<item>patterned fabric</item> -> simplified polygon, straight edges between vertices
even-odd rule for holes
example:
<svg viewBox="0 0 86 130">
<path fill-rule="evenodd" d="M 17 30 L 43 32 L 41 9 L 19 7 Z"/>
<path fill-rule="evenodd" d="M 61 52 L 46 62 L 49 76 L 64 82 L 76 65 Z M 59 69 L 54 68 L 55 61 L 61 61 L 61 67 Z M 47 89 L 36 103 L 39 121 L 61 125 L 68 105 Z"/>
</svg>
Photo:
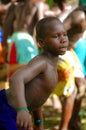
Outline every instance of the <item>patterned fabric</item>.
<svg viewBox="0 0 86 130">
<path fill-rule="evenodd" d="M 74 72 L 74 76 L 77 77 L 82 77 L 83 79 L 84 75 L 83 71 L 82 66 L 78 57 L 77 56 L 77 55 L 73 49 L 69 50 L 72 52 L 74 59 L 75 63 L 74 61 L 74 69 L 75 67 Z"/>
<path fill-rule="evenodd" d="M 63 56 L 59 56 L 58 59 L 57 65 L 58 79 L 58 83 L 54 92 L 59 96 L 66 95 L 66 96 L 70 95 L 70 87 L 72 89 L 73 87 L 73 90 L 75 85 L 74 82 L 74 70 L 73 61 L 73 57 L 70 51 L 67 51 Z"/>
<path fill-rule="evenodd" d="M 75 86 L 75 77 L 81 77 L 85 76 L 83 75 L 81 66 L 79 60 L 75 57 L 77 57 L 75 53 L 74 54 L 72 49 L 71 51 L 67 51 L 64 55 L 58 57 L 57 67 L 58 77 L 58 83 L 54 92 L 56 94 L 59 96 L 62 96 L 63 95 L 67 97 L 71 95 L 74 90 Z"/>
</svg>

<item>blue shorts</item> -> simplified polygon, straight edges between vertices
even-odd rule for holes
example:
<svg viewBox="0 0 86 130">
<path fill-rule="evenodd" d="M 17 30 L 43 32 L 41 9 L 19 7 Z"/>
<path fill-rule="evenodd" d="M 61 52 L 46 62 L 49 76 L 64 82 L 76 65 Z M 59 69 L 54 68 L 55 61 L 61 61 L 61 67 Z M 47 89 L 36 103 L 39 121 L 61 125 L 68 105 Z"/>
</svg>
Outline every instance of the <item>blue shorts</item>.
<svg viewBox="0 0 86 130">
<path fill-rule="evenodd" d="M 0 130 L 18 130 L 16 124 L 16 114 L 17 114 L 15 110 L 8 104 L 6 97 L 5 90 L 0 90 Z"/>
</svg>

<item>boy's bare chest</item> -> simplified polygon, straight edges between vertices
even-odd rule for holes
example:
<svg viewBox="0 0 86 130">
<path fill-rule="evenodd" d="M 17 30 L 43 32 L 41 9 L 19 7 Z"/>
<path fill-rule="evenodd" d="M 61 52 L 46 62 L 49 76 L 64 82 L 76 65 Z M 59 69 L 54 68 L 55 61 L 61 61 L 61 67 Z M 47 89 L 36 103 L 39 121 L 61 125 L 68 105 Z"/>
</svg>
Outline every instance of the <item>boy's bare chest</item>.
<svg viewBox="0 0 86 130">
<path fill-rule="evenodd" d="M 51 67 L 52 68 L 48 68 L 44 71 L 46 72 L 41 73 L 37 76 L 30 82 L 27 84 L 28 88 L 32 90 L 30 91 L 32 91 L 36 90 L 41 91 L 39 90 L 44 91 L 46 92 L 46 90 L 48 94 L 48 92 L 51 93 L 56 86 L 57 84 L 57 78 L 58 80 L 57 71 L 55 68 Z"/>
<path fill-rule="evenodd" d="M 28 103 L 30 104 L 28 104 L 31 109 L 31 110 L 35 109 L 44 104 L 44 103 L 50 95 L 54 90 L 56 86 L 57 82 L 57 73 L 56 71 L 52 71 L 48 72 L 46 70 L 46 73 L 41 73 L 40 76 L 35 79 L 34 78 L 34 82 L 33 84 L 33 80 L 29 87 L 27 87 L 26 94 L 27 92 L 26 96 L 27 94 L 27 98 L 26 98 Z M 28 100 L 29 97 L 29 102 Z"/>
<path fill-rule="evenodd" d="M 58 77 L 57 76 L 57 71 L 54 69 L 51 70 L 47 70 L 49 71 L 45 74 L 45 78 L 44 79 L 47 84 L 47 88 L 48 86 L 50 90 L 50 86 L 52 90 L 55 85 L 56 87 Z"/>
</svg>

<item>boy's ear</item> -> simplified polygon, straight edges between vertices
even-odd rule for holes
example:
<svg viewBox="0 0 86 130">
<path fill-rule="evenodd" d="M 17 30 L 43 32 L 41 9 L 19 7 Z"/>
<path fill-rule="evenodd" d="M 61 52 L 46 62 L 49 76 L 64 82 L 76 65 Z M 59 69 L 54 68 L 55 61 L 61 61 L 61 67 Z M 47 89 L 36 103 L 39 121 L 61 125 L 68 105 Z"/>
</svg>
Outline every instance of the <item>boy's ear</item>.
<svg viewBox="0 0 86 130">
<path fill-rule="evenodd" d="M 39 39 L 39 45 L 43 48 L 44 47 L 44 43 L 43 39 Z"/>
</svg>

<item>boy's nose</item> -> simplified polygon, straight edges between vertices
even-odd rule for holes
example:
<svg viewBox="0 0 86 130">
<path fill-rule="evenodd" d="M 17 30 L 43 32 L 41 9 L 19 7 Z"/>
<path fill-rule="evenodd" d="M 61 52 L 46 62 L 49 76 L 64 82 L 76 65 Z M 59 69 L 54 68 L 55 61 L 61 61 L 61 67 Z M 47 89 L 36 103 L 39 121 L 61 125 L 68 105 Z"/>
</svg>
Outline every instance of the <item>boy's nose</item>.
<svg viewBox="0 0 86 130">
<path fill-rule="evenodd" d="M 60 38 L 60 42 L 63 43 L 67 42 L 67 38 L 66 37 L 62 35 Z"/>
</svg>

